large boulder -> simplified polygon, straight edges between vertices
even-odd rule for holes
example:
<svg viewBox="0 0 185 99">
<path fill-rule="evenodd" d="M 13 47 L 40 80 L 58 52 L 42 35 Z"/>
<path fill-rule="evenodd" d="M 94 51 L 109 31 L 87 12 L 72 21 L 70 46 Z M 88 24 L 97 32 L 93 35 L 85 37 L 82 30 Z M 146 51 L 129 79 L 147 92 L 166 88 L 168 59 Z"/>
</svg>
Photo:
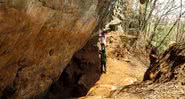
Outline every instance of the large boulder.
<svg viewBox="0 0 185 99">
<path fill-rule="evenodd" d="M 46 92 L 52 83 L 56 81 L 60 76 L 66 66 L 69 62 L 73 54 L 78 50 L 83 47 L 90 37 L 92 32 L 95 28 L 98 29 L 97 24 L 101 24 L 101 19 L 106 15 L 105 12 L 110 6 L 112 0 L 0 0 L 0 96 L 3 98 L 7 98 L 7 96 L 14 99 L 22 99 L 33 98 Z"/>
</svg>

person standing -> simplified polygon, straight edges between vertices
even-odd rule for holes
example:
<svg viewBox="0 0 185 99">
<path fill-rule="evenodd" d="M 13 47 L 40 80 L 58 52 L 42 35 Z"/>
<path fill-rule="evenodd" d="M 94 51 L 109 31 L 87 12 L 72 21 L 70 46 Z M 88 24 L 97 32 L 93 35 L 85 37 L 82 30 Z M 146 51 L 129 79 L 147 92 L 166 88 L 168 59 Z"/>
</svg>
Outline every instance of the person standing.
<svg viewBox="0 0 185 99">
<path fill-rule="evenodd" d="M 101 53 L 101 73 L 104 73 L 102 72 L 106 73 L 106 64 L 107 60 L 106 56 L 107 58 L 106 53 L 106 33 L 109 31 L 105 31 L 105 30 L 101 32 L 100 32 L 99 36 L 100 40 L 101 50 L 100 55 Z"/>
</svg>

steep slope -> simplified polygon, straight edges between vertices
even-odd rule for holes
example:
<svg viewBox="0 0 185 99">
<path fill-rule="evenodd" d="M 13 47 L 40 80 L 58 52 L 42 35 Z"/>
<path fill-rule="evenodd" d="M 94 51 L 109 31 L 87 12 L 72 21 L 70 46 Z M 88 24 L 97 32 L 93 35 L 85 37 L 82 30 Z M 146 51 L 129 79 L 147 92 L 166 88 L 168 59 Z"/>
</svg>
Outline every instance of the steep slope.
<svg viewBox="0 0 185 99">
<path fill-rule="evenodd" d="M 182 44 L 177 44 L 172 46 L 162 54 L 158 61 L 158 63 L 152 64 L 145 74 L 145 79 L 146 81 L 128 86 L 120 90 L 115 91 L 112 95 L 112 97 L 115 97 L 120 98 L 124 97 L 127 99 L 184 99 L 185 97 L 185 81 L 184 77 L 185 71 L 185 45 L 184 43 Z"/>
<path fill-rule="evenodd" d="M 92 32 L 96 28 L 98 23 L 100 27 L 102 23 L 100 20 L 108 14 L 103 13 L 110 7 L 111 0 L 1 0 L 0 3 L 0 96 L 6 98 L 10 97 L 14 99 L 36 98 L 45 94 L 52 83 L 59 79 L 60 76 L 66 66 L 69 62 L 73 54 L 78 50 L 83 47 L 88 40 Z"/>
</svg>

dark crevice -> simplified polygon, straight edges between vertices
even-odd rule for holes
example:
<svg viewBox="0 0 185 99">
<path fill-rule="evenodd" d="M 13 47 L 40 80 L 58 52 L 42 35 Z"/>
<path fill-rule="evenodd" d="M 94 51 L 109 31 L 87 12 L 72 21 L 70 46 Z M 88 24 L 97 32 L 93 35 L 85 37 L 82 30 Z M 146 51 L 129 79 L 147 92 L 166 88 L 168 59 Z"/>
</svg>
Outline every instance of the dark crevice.
<svg viewBox="0 0 185 99">
<path fill-rule="evenodd" d="M 185 56 L 178 55 L 180 56 L 175 56 L 175 60 L 173 64 L 173 68 L 175 68 L 177 66 L 184 64 L 185 60 Z"/>
<path fill-rule="evenodd" d="M 71 61 L 66 68 L 65 68 L 58 81 L 52 84 L 46 96 L 45 95 L 45 99 L 63 99 L 75 97 L 80 97 L 85 96 L 90 89 L 99 79 L 101 75 L 100 71 L 100 67 L 98 47 L 97 46 L 93 46 L 97 43 L 97 37 L 95 41 L 94 39 L 89 41 L 84 48 L 77 52 L 73 57 Z"/>
<path fill-rule="evenodd" d="M 51 57 L 54 53 L 54 50 L 52 49 L 50 49 L 49 54 Z"/>
<path fill-rule="evenodd" d="M 2 97 L 0 99 L 7 99 L 11 96 L 16 92 L 16 88 L 15 85 L 11 85 L 13 86 L 9 86 L 4 89 Z"/>
</svg>

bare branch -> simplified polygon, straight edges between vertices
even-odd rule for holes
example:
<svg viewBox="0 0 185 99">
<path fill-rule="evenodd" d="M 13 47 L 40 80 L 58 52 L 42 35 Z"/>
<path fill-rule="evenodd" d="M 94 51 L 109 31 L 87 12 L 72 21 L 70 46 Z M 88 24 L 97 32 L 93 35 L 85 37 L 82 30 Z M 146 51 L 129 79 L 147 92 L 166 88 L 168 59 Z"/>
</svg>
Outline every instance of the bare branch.
<svg viewBox="0 0 185 99">
<path fill-rule="evenodd" d="M 157 47 L 158 48 L 163 44 L 166 39 L 170 34 L 174 27 L 178 22 L 181 18 L 181 16 L 185 14 L 185 10 L 180 16 L 174 23 L 173 25 L 168 32 L 161 42 Z"/>
</svg>

